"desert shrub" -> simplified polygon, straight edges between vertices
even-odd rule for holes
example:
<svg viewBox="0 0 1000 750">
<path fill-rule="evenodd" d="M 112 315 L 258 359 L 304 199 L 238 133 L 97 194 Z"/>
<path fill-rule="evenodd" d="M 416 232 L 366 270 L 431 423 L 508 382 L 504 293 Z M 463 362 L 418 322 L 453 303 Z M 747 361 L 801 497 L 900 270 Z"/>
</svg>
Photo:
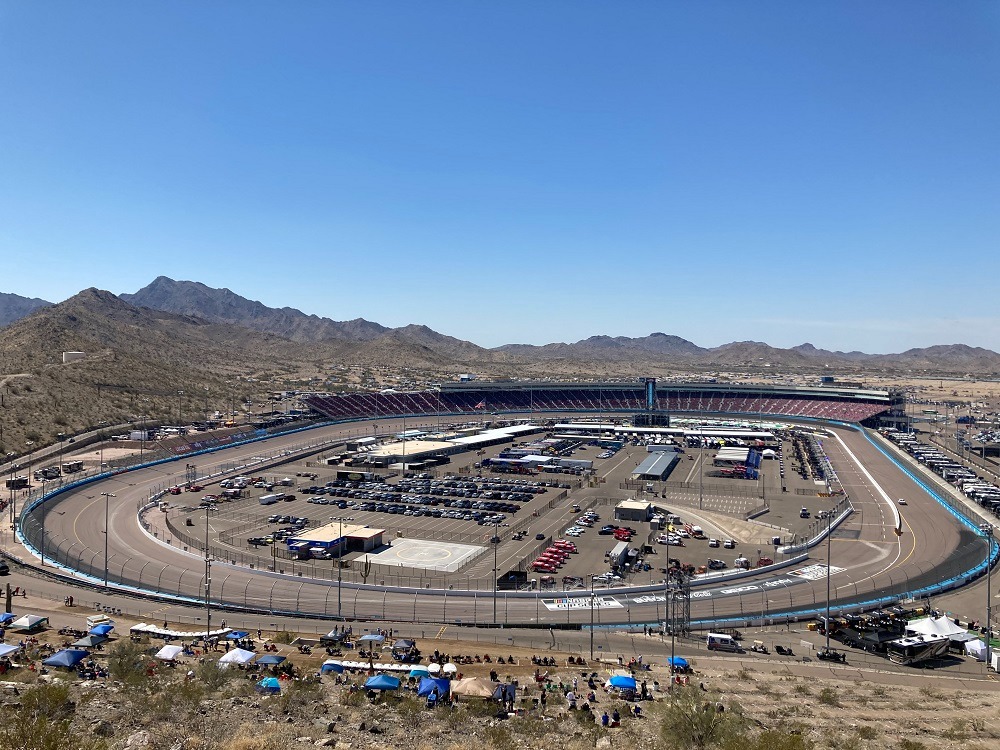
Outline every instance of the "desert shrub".
<svg viewBox="0 0 1000 750">
<path fill-rule="evenodd" d="M 295 634 L 289 631 L 280 631 L 275 634 L 273 641 L 282 644 L 291 644 L 295 640 L 296 636 Z"/>
<path fill-rule="evenodd" d="M 821 704 L 834 707 L 842 706 L 836 690 L 830 687 L 824 687 L 820 692 L 818 699 Z"/>
<path fill-rule="evenodd" d="M 721 750 L 810 750 L 814 747 L 814 743 L 801 733 L 774 729 L 761 731 L 755 735 L 738 735 L 730 737 L 725 743 L 721 745 Z"/>
<path fill-rule="evenodd" d="M 708 748 L 731 741 L 738 735 L 744 724 L 739 711 L 732 706 L 721 711 L 717 710 L 724 705 L 716 700 L 697 691 L 685 689 L 674 692 L 674 699 L 666 706 L 660 728 L 662 737 L 668 747 L 678 746 L 684 748 Z"/>
<path fill-rule="evenodd" d="M 282 733 L 277 727 L 255 725 L 241 728 L 234 737 L 222 744 L 222 750 L 287 750 L 289 743 L 289 738 Z"/>
<path fill-rule="evenodd" d="M 120 640 L 109 649 L 107 656 L 109 676 L 113 679 L 134 687 L 144 685 L 148 682 L 146 671 L 147 656 L 140 645 L 129 640 Z"/>
<path fill-rule="evenodd" d="M 873 740 L 877 739 L 878 735 L 876 728 L 869 726 L 860 726 L 856 729 L 856 733 L 859 739 L 864 740 Z"/>
<path fill-rule="evenodd" d="M 214 660 L 206 660 L 198 665 L 195 672 L 198 681 L 209 691 L 214 691 L 218 690 L 231 681 L 236 673 L 219 665 L 218 661 Z"/>
<path fill-rule="evenodd" d="M 57 683 L 37 683 L 25 692 L 21 697 L 21 709 L 34 717 L 39 717 L 57 720 L 70 718 L 75 708 L 75 704 L 71 701 L 69 688 L 67 684 L 61 682 Z"/>
<path fill-rule="evenodd" d="M 484 739 L 486 739 L 486 745 L 493 750 L 512 750 L 517 746 L 513 736 L 508 728 L 502 725 L 484 727 L 483 731 Z"/>
<path fill-rule="evenodd" d="M 926 745 L 919 741 L 906 738 L 900 739 L 899 750 L 926 750 Z"/>
<path fill-rule="evenodd" d="M 292 680 L 284 686 L 279 701 L 279 707 L 284 713 L 289 713 L 297 709 L 309 706 L 318 701 L 322 698 L 323 692 L 321 685 L 317 682 L 302 680 Z"/>
<path fill-rule="evenodd" d="M 73 731 L 69 719 L 54 720 L 44 716 L 32 716 L 27 712 L 11 712 L 0 724 L 0 747 L 13 748 L 20 750 L 103 750 L 107 747 L 102 740 L 77 734 Z"/>
</svg>

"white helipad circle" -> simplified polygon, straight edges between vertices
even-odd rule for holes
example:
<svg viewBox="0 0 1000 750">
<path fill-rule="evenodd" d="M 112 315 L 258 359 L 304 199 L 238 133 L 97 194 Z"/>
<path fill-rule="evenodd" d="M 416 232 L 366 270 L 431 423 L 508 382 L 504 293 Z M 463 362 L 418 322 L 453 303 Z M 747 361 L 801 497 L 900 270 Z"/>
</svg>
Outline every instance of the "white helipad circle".
<svg viewBox="0 0 1000 750">
<path fill-rule="evenodd" d="M 402 562 L 413 564 L 424 564 L 442 562 L 453 556 L 452 552 L 447 549 L 439 547 L 411 547 L 393 550 L 394 556 Z"/>
<path fill-rule="evenodd" d="M 464 565 L 485 551 L 485 547 L 437 541 L 408 538 L 398 538 L 392 540 L 389 546 L 367 557 L 371 563 L 388 566 L 397 569 L 401 567 L 418 568 L 448 572 L 456 572 Z"/>
</svg>

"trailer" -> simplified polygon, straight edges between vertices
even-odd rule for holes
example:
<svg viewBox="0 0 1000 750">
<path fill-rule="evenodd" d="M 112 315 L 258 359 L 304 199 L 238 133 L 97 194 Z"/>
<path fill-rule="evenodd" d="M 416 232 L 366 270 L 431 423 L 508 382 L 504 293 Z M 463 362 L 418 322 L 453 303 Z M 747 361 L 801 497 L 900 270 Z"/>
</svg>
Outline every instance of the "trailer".
<svg viewBox="0 0 1000 750">
<path fill-rule="evenodd" d="M 286 493 L 274 493 L 261 496 L 259 499 L 261 505 L 271 505 L 286 499 Z"/>
</svg>

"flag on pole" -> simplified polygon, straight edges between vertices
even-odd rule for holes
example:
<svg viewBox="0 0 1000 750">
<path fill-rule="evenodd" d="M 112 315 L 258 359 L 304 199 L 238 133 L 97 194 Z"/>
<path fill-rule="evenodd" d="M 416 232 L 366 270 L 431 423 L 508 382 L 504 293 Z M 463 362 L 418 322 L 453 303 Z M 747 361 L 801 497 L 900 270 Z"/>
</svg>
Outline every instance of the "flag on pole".
<svg viewBox="0 0 1000 750">
<path fill-rule="evenodd" d="M 473 409 L 485 409 L 486 405 L 486 401 L 481 401 L 473 407 L 475 408 Z"/>
</svg>

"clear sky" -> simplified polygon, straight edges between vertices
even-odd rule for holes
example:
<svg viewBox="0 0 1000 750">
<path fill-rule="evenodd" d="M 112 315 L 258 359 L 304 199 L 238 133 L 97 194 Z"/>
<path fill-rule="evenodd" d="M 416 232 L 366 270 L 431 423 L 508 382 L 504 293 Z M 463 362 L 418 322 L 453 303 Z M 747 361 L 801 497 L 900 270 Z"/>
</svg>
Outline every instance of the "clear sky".
<svg viewBox="0 0 1000 750">
<path fill-rule="evenodd" d="M 362 316 L 392 326 L 415 322 L 487 346 L 667 331 L 708 347 L 739 339 L 882 352 L 956 341 L 1000 350 L 1000 2 L 710 2 L 463 1 L 347 2 L 45 2 L 0 1 L 0 290 L 58 302 L 89 286 L 132 293 L 160 274 L 229 288 L 245 297 L 343 320 Z"/>
</svg>

